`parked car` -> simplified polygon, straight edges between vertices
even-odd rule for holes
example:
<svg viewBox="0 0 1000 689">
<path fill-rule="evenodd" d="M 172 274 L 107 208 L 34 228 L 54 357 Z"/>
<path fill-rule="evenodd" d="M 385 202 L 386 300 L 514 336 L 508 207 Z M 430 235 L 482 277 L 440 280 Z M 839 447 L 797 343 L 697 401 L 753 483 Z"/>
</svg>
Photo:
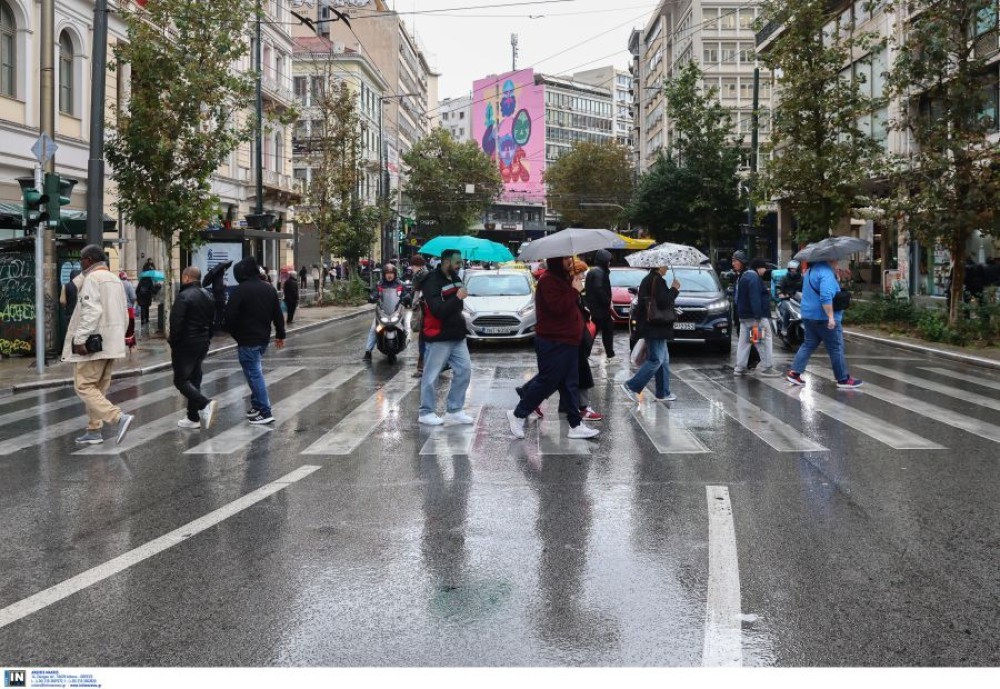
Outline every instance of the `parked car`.
<svg viewBox="0 0 1000 689">
<path fill-rule="evenodd" d="M 612 289 L 612 319 L 615 324 L 628 325 L 631 311 L 631 306 L 634 296 L 630 289 L 637 289 L 642 280 L 647 274 L 647 270 L 634 268 L 610 268 L 610 278 Z"/>
<path fill-rule="evenodd" d="M 500 269 L 496 270 L 468 270 L 464 280 L 469 293 L 464 302 L 464 314 L 469 340 L 524 340 L 534 337 L 536 321 L 534 298 L 535 281 L 528 271 L 515 269 Z"/>
<path fill-rule="evenodd" d="M 732 327 L 731 302 L 722 286 L 715 270 L 707 266 L 677 266 L 668 271 L 665 278 L 669 286 L 675 277 L 681 284 L 680 294 L 676 300 L 677 318 L 674 325 L 674 342 L 704 342 L 723 354 L 731 351 Z M 635 331 L 637 297 L 633 294 L 630 310 L 630 350 L 638 339 Z"/>
</svg>

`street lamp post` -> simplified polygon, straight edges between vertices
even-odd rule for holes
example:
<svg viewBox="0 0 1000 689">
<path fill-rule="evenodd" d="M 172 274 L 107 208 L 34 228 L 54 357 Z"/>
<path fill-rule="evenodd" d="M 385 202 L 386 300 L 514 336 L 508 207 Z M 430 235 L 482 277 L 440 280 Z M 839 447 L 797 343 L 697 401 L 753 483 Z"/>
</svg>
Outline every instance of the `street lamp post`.
<svg viewBox="0 0 1000 689">
<path fill-rule="evenodd" d="M 418 93 L 405 93 L 379 96 L 379 117 L 378 121 L 379 141 L 379 170 L 378 191 L 380 205 L 384 208 L 388 207 L 389 181 L 389 176 L 387 168 L 387 145 L 384 138 L 383 111 L 383 103 L 390 100 L 422 95 Z M 380 228 L 380 232 L 382 252 L 382 264 L 386 263 L 391 258 L 390 245 L 392 235 L 389 230 L 390 222 L 387 218 Z"/>
</svg>

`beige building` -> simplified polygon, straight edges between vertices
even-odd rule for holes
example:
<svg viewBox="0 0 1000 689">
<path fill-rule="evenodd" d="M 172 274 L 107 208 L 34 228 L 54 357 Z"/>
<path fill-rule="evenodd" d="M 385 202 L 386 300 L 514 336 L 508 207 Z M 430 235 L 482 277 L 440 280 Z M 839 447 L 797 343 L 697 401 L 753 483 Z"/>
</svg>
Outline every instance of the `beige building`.
<svg viewBox="0 0 1000 689">
<path fill-rule="evenodd" d="M 612 117 L 612 126 L 616 140 L 620 145 L 632 148 L 633 122 L 632 111 L 633 77 L 629 71 L 619 69 L 611 65 L 575 73 L 571 78 L 575 81 L 610 90 L 613 102 Z"/>
</svg>

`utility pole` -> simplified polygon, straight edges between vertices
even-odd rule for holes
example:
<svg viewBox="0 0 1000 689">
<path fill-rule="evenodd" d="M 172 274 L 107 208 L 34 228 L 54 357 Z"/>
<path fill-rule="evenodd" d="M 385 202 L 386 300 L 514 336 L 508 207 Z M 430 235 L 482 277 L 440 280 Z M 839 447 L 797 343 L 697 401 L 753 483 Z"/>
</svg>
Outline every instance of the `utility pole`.
<svg viewBox="0 0 1000 689">
<path fill-rule="evenodd" d="M 749 258 L 753 258 L 756 242 L 754 233 L 756 216 L 756 209 L 753 196 L 755 190 L 758 167 L 759 121 L 759 90 L 760 70 L 758 66 L 754 68 L 751 126 L 750 174 L 748 190 L 747 226 L 749 231 L 747 246 Z"/>
<path fill-rule="evenodd" d="M 255 215 L 260 216 L 264 214 L 263 197 L 263 154 L 262 150 L 263 140 L 263 105 L 262 82 L 263 77 L 262 66 L 262 16 L 263 9 L 261 0 L 257 0 L 257 13 L 255 25 L 255 69 L 257 73 L 256 84 L 256 96 L 255 113 L 257 121 L 255 148 L 256 196 Z"/>
<path fill-rule="evenodd" d="M 94 29 L 92 53 L 92 82 L 90 116 L 90 135 L 86 208 L 87 212 L 86 236 L 88 244 L 103 245 L 104 188 L 105 175 L 104 152 L 104 120 L 106 97 L 107 46 L 108 38 L 108 15 L 107 0 L 96 0 L 94 12 Z"/>
<path fill-rule="evenodd" d="M 45 307 L 41 313 L 36 313 L 36 341 L 45 345 L 39 360 L 44 363 L 44 351 L 55 352 L 56 303 L 57 305 L 55 231 L 45 223 L 37 227 L 37 241 L 41 243 L 41 252 L 36 248 L 36 260 L 40 256 L 43 263 L 35 266 L 36 272 L 41 274 L 44 285 Z M 40 51 L 40 134 L 56 139 L 55 122 L 55 82 L 54 78 L 55 22 L 55 0 L 41 0 Z M 56 167 L 55 155 L 43 163 L 44 173 L 55 173 Z M 36 170 L 36 183 L 42 175 Z"/>
</svg>

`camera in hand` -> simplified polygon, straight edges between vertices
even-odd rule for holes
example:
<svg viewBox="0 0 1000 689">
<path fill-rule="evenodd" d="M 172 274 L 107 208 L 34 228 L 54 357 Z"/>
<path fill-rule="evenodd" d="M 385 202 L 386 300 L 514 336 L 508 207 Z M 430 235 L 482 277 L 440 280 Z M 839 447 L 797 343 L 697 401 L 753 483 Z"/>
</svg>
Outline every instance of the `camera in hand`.
<svg viewBox="0 0 1000 689">
<path fill-rule="evenodd" d="M 85 342 L 85 348 L 89 354 L 97 353 L 103 351 L 103 340 L 101 334 L 94 334 L 89 336 Z"/>
</svg>

